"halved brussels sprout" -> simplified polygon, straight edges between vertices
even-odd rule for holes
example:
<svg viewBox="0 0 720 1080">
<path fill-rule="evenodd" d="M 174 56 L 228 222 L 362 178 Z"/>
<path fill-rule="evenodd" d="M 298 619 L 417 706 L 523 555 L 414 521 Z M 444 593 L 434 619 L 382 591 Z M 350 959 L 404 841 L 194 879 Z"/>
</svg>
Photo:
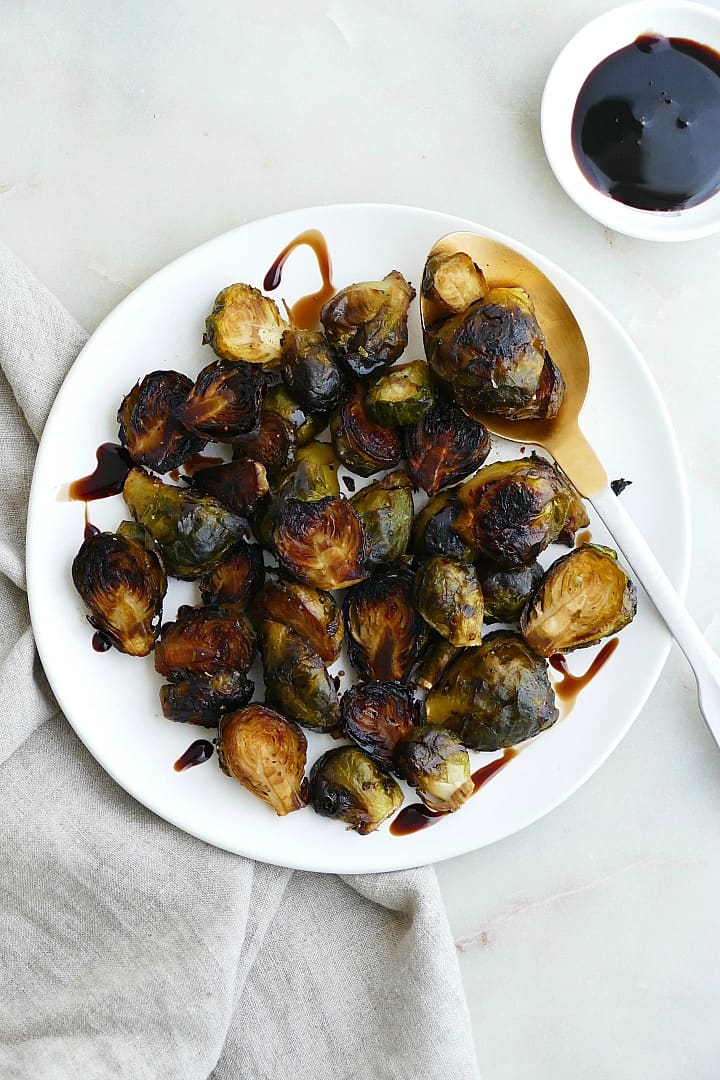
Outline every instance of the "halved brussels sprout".
<svg viewBox="0 0 720 1080">
<path fill-rule="evenodd" d="M 528 565 L 507 569 L 490 566 L 481 569 L 479 576 L 485 604 L 485 621 L 489 623 L 496 622 L 513 623 L 518 621 L 529 596 L 535 592 L 544 573 L 542 566 L 537 561 Z"/>
<path fill-rule="evenodd" d="M 242 516 L 252 513 L 260 499 L 268 492 L 269 488 L 265 467 L 258 462 L 243 458 L 201 469 L 193 475 L 191 483 L 192 489 L 211 496 L 233 513 Z"/>
<path fill-rule="evenodd" d="M 328 412 L 339 403 L 345 383 L 344 374 L 337 362 L 333 348 L 322 333 L 309 330 L 289 329 L 284 332 L 282 339 L 282 367 L 283 377 L 293 396 L 306 412 Z"/>
<path fill-rule="evenodd" d="M 387 769 L 391 769 L 395 748 L 399 742 L 413 731 L 417 710 L 412 689 L 397 682 L 372 681 L 362 684 L 355 684 L 343 694 L 341 701 L 342 730 L 372 758 Z"/>
<path fill-rule="evenodd" d="M 490 438 L 484 426 L 471 419 L 453 403 L 436 402 L 419 421 L 407 428 L 405 434 L 405 443 L 409 474 L 429 495 L 433 495 L 442 488 L 462 480 L 477 469 L 484 462 L 490 450 Z"/>
<path fill-rule="evenodd" d="M 299 580 L 326 590 L 342 589 L 363 580 L 368 574 L 364 567 L 368 548 L 366 534 L 360 518 L 348 500 L 342 497 L 328 497 L 311 502 L 290 498 L 281 503 L 272 533 L 272 543 L 282 569 Z"/>
<path fill-rule="evenodd" d="M 130 655 L 143 656 L 151 652 L 160 628 L 163 601 L 168 583 L 163 565 L 150 540 L 120 533 L 101 532 L 86 539 L 74 559 L 72 566 L 73 584 L 90 612 L 89 621 L 106 636 L 115 648 Z"/>
<path fill-rule="evenodd" d="M 410 671 L 407 680 L 410 685 L 428 691 L 435 687 L 446 670 L 457 657 L 461 651 L 444 638 L 436 634 L 434 638 Z"/>
<path fill-rule="evenodd" d="M 209 496 L 196 494 L 183 487 L 168 485 L 138 469 L 131 469 L 123 488 L 123 496 L 135 519 L 145 526 L 160 547 L 163 559 L 170 574 L 181 579 L 192 580 L 207 572 L 220 562 L 231 546 L 246 533 L 246 523 Z"/>
<path fill-rule="evenodd" d="M 616 633 L 631 622 L 637 611 L 637 593 L 634 585 L 617 561 L 617 553 L 608 548 L 587 543 L 559 559 L 549 568 L 537 590 L 523 611 L 519 625 L 527 643 L 538 654 L 545 657 L 596 644 L 603 638 Z"/>
<path fill-rule="evenodd" d="M 397 773 L 416 789 L 423 803 L 437 812 L 455 812 L 474 794 L 474 784 L 471 776 L 469 754 L 455 734 L 445 729 L 429 725 L 417 728 L 399 743 L 395 752 L 395 764 Z"/>
<path fill-rule="evenodd" d="M 366 403 L 367 409 L 373 419 L 386 428 L 396 428 L 414 423 L 420 419 L 433 403 L 434 397 L 428 365 L 424 360 L 415 360 L 408 363 L 396 366 L 372 380 L 368 388 Z"/>
<path fill-rule="evenodd" d="M 172 682 L 179 682 L 197 675 L 214 675 L 221 671 L 248 672 L 255 656 L 255 641 L 252 629 L 237 607 L 229 605 L 206 608 L 180 607 L 176 621 L 163 624 L 155 650 L 155 670 Z"/>
<path fill-rule="evenodd" d="M 458 510 L 452 528 L 474 549 L 504 567 L 531 563 L 559 534 L 566 519 L 570 500 L 568 489 L 550 464 L 536 456 L 517 460 L 497 462 L 485 467 L 458 489 L 456 495 Z"/>
<path fill-rule="evenodd" d="M 330 429 L 332 439 L 338 458 L 347 468 L 361 476 L 366 476 L 396 466 L 402 457 L 402 444 L 397 432 L 381 426 L 367 412 L 362 384 L 356 382 L 346 398 L 331 418 Z"/>
<path fill-rule="evenodd" d="M 193 435 L 176 419 L 174 412 L 192 390 L 193 383 L 186 375 L 170 370 L 149 372 L 125 397 L 118 410 L 119 441 L 128 451 L 134 462 L 160 473 L 165 473 L 177 468 L 204 447 L 206 440 Z"/>
<path fill-rule="evenodd" d="M 233 671 L 220 671 L 213 675 L 198 675 L 178 683 L 163 685 L 160 690 L 160 701 L 164 717 L 174 722 L 188 723 L 206 727 L 216 727 L 223 713 L 243 707 L 249 703 L 254 693 L 254 684 L 244 673 Z"/>
<path fill-rule="evenodd" d="M 412 483 L 404 472 L 394 472 L 366 487 L 353 496 L 351 502 L 363 522 L 367 536 L 369 548 L 366 563 L 369 568 L 374 568 L 397 560 L 406 553 L 413 521 Z"/>
<path fill-rule="evenodd" d="M 413 573 L 402 569 L 375 573 L 370 579 L 352 589 L 343 601 L 349 659 L 362 678 L 383 681 L 402 681 L 406 673 L 429 640 L 429 628 L 412 603 Z"/>
<path fill-rule="evenodd" d="M 307 749 L 307 738 L 298 727 L 267 706 L 255 702 L 241 709 L 224 714 L 220 720 L 217 745 L 218 762 L 223 772 L 239 781 L 246 789 L 263 800 L 280 816 L 300 809 L 307 804 L 307 784 L 304 777 Z"/>
<path fill-rule="evenodd" d="M 434 556 L 425 562 L 418 571 L 415 583 L 415 597 L 416 607 L 425 620 L 455 647 L 479 646 L 482 635 L 484 608 L 483 595 L 474 565 L 444 556 Z"/>
<path fill-rule="evenodd" d="M 222 290 L 217 296 L 212 311 L 205 321 L 206 333 L 204 339 L 212 348 L 218 356 L 225 360 L 261 364 L 277 364 L 280 359 L 282 334 L 289 326 L 281 316 L 274 301 L 264 295 L 257 289 L 245 284 L 233 284 Z"/>
<path fill-rule="evenodd" d="M 436 305 L 436 316 L 439 318 L 460 313 L 470 305 L 483 297 L 487 291 L 487 282 L 482 271 L 467 253 L 462 252 L 444 253 L 440 252 L 430 257 L 425 264 L 422 285 L 422 295 Z"/>
<path fill-rule="evenodd" d="M 467 561 L 471 561 L 473 557 L 473 550 L 452 528 L 458 509 L 454 495 L 448 492 L 441 492 L 431 498 L 422 510 L 415 516 L 411 542 L 411 552 L 419 558 L 440 554 Z"/>
<path fill-rule="evenodd" d="M 278 482 L 278 489 L 282 498 L 296 498 L 305 501 L 316 501 L 331 496 L 338 496 L 340 492 L 338 473 L 338 461 L 332 444 L 311 440 L 297 450 L 292 464 L 282 475 Z"/>
<path fill-rule="evenodd" d="M 382 367 L 388 366 L 402 355 L 408 343 L 407 317 L 409 306 L 416 292 L 398 271 L 393 271 L 381 281 L 364 282 L 352 285 L 336 294 L 322 309 L 321 320 L 327 337 L 356 376 L 361 378 Z"/>
<path fill-rule="evenodd" d="M 268 476 L 274 477 L 290 466 L 294 458 L 296 438 L 294 425 L 275 411 L 263 407 L 260 412 L 260 422 L 258 432 L 251 438 L 243 440 L 242 444 L 235 444 L 233 448 L 233 457 L 237 459 L 247 459 L 261 463 L 265 468 Z"/>
<path fill-rule="evenodd" d="M 465 745 L 475 750 L 490 751 L 512 746 L 536 735 L 552 725 L 558 718 L 554 692 L 548 677 L 546 662 L 530 649 L 519 635 L 503 631 L 498 631 L 487 636 L 480 647 L 467 650 L 451 665 L 436 688 L 429 693 L 425 702 L 426 722 L 455 731 Z"/>
<path fill-rule="evenodd" d="M 265 573 L 262 551 L 259 545 L 242 540 L 232 547 L 212 571 L 200 577 L 198 581 L 202 603 L 207 606 L 216 604 L 233 603 L 244 605 L 263 585 Z"/>
<path fill-rule="evenodd" d="M 263 660 L 267 702 L 281 710 L 287 718 L 315 731 L 330 732 L 338 727 L 340 716 L 337 689 L 319 655 L 299 633 L 278 622 L 264 619 L 261 632 Z"/>
<path fill-rule="evenodd" d="M 240 363 L 230 364 L 215 361 L 201 371 L 186 398 L 175 410 L 175 416 L 187 429 L 204 438 L 224 442 L 238 441 L 257 432 L 260 422 L 260 410 L 266 387 L 262 371 L 251 364 Z"/>
<path fill-rule="evenodd" d="M 358 748 L 350 746 L 341 746 L 325 752 L 313 765 L 310 775 L 310 803 L 319 815 L 342 819 L 352 829 L 363 835 L 372 832 L 400 806 L 403 800 L 402 791 L 393 778 L 379 768 L 370 757 Z"/>
<path fill-rule="evenodd" d="M 259 622 L 266 619 L 280 623 L 294 630 L 304 638 L 326 663 L 332 663 L 339 657 L 343 640 L 343 627 L 338 607 L 331 593 L 296 581 L 289 581 L 272 575 L 267 581 L 255 600 L 251 615 Z"/>
<path fill-rule="evenodd" d="M 264 402 L 264 408 L 277 413 L 290 423 L 294 429 L 297 446 L 302 446 L 322 432 L 327 424 L 327 415 L 323 413 L 309 413 L 301 407 L 298 401 L 292 396 L 284 385 L 280 384 L 269 391 Z"/>
</svg>

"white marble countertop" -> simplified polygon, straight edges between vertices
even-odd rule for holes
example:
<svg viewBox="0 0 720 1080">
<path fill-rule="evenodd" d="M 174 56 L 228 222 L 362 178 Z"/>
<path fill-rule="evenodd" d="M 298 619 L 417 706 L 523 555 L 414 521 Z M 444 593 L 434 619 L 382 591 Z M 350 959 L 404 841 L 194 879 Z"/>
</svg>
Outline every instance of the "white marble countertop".
<svg viewBox="0 0 720 1080">
<path fill-rule="evenodd" d="M 599 0 L 572 0 L 556 5 L 520 0 L 500 4 L 313 0 L 267 4 L 210 0 L 205 3 L 67 1 L 5 5 L 0 83 L 0 234 L 90 330 L 136 284 L 178 254 L 242 222 L 281 210 L 326 202 L 383 201 L 434 207 L 483 222 L 538 247 L 588 286 L 621 320 L 649 362 L 672 413 L 683 450 L 692 501 L 694 544 L 688 607 L 720 645 L 719 588 L 715 548 L 720 530 L 720 486 L 715 443 L 720 386 L 717 328 L 719 239 L 657 247 L 610 233 L 577 210 L 558 187 L 543 156 L 538 119 L 543 81 L 559 48 L 584 22 L 613 5 Z M 697 710 L 692 676 L 675 648 L 655 691 L 629 736 L 588 784 L 556 811 L 518 836 L 438 868 L 458 947 L 485 1080 L 672 1080 L 711 1080 L 719 1075 L 720 756 Z"/>
</svg>

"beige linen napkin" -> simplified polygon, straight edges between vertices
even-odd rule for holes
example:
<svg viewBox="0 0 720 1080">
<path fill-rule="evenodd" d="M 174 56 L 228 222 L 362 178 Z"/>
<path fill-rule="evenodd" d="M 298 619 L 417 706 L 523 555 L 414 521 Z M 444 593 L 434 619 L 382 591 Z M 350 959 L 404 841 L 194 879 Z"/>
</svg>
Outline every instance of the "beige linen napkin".
<svg viewBox="0 0 720 1080">
<path fill-rule="evenodd" d="M 125 793 L 97 766 L 57 708 L 35 655 L 25 595 L 24 536 L 27 500 L 37 442 L 55 393 L 86 337 L 67 313 L 10 253 L 0 247 L 0 485 L 0 725 L 0 1077 L 7 1080 L 131 1078 L 135 1080 L 265 1080 L 341 1080 L 454 1080 L 477 1076 L 467 1011 L 448 925 L 433 869 L 362 877 L 313 875 L 262 865 L 208 846 L 154 816 Z"/>
</svg>

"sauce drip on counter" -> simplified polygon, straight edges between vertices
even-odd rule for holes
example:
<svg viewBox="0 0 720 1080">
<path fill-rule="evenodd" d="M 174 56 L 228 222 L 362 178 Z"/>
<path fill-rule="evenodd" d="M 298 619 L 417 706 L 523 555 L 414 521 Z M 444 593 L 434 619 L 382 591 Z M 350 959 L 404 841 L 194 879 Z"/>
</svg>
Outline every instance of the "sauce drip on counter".
<svg viewBox="0 0 720 1080">
<path fill-rule="evenodd" d="M 173 767 L 175 771 L 180 772 L 205 762 L 212 756 L 214 749 L 213 744 L 207 740 L 196 740 L 191 744 L 177 760 Z"/>
<path fill-rule="evenodd" d="M 311 229 L 301 233 L 286 245 L 274 261 L 265 276 L 263 286 L 265 292 L 271 292 L 279 287 L 282 277 L 282 270 L 289 256 L 296 248 L 304 245 L 309 246 L 315 255 L 322 280 L 320 291 L 300 298 L 289 310 L 293 325 L 300 329 L 317 329 L 320 324 L 320 312 L 325 303 L 335 294 L 336 290 L 331 280 L 332 270 L 330 257 L 325 238 L 319 230 Z"/>
<path fill-rule="evenodd" d="M 127 451 L 120 444 L 110 443 L 103 443 L 96 450 L 97 466 L 92 473 L 71 483 L 68 492 L 70 499 L 87 502 L 105 498 L 120 493 L 129 472 L 133 467 L 133 463 Z"/>
<path fill-rule="evenodd" d="M 588 529 L 577 531 L 575 539 L 574 546 L 577 548 L 592 542 L 592 532 Z"/>
<path fill-rule="evenodd" d="M 443 818 L 448 816 L 448 812 L 432 810 L 420 802 L 408 806 L 401 810 L 388 829 L 393 836 L 406 836 L 430 827 Z M 474 787 L 474 794 L 511 760 L 520 752 L 513 748 L 504 749 L 502 756 L 483 766 L 472 773 L 471 777 Z"/>
<path fill-rule="evenodd" d="M 102 631 L 98 630 L 93 634 L 92 641 L 92 647 L 96 652 L 103 653 L 109 650 L 113 646 L 110 640 Z"/>
<path fill-rule="evenodd" d="M 572 121 L 572 143 L 578 165 L 593 186 L 626 205 L 647 210 L 671 210 L 697 205 L 720 189 L 720 53 L 689 39 L 647 34 L 602 60 L 593 70 L 579 92 Z"/>
<path fill-rule="evenodd" d="M 584 674 L 575 676 L 569 672 L 564 654 L 556 654 L 550 657 L 549 662 L 552 667 L 562 675 L 561 679 L 555 682 L 553 687 L 556 695 L 559 699 L 572 705 L 581 691 L 588 685 L 611 657 L 619 645 L 618 637 L 609 640 L 602 648 Z"/>
</svg>

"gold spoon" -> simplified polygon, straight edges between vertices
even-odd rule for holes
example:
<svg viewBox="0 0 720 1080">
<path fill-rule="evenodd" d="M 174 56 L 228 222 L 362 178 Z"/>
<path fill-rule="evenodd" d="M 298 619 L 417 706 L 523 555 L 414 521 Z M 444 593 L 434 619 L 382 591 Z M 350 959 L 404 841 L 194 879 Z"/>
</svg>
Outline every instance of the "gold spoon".
<svg viewBox="0 0 720 1080">
<path fill-rule="evenodd" d="M 581 328 L 560 292 L 538 267 L 507 245 L 477 233 L 453 232 L 439 239 L 428 254 L 465 252 L 483 271 L 490 286 L 512 286 L 524 288 L 531 298 L 551 356 L 563 375 L 566 389 L 562 406 L 556 419 L 551 421 L 533 420 L 513 421 L 487 414 L 481 420 L 489 431 L 515 442 L 535 444 L 549 452 L 580 491 L 589 500 L 620 548 L 692 667 L 697 680 L 700 708 L 716 741 L 720 744 L 720 661 L 707 644 L 644 538 L 609 487 L 606 473 L 597 455 L 580 430 L 579 416 L 589 385 L 590 359 Z M 438 315 L 433 303 L 421 294 L 420 306 L 423 331 Z"/>
</svg>

